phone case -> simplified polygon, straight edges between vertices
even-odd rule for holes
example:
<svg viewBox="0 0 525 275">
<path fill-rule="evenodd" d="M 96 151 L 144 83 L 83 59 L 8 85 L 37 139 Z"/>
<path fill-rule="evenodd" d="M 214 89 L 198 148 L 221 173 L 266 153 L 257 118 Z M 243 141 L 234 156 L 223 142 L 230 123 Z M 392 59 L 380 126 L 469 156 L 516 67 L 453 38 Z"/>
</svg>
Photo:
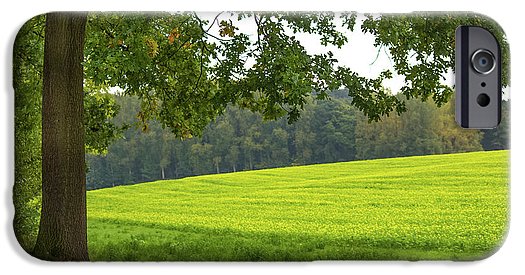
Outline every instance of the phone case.
<svg viewBox="0 0 525 275">
<path fill-rule="evenodd" d="M 14 230 L 22 248 L 38 259 L 56 261 L 300 261 L 329 260 L 479 260 L 494 254 L 504 241 L 509 219 L 509 49 L 503 30 L 492 20 L 474 13 L 359 14 L 352 12 L 294 12 L 140 13 L 56 12 L 33 17 L 19 30 L 14 47 L 15 139 Z M 454 120 L 454 33 L 459 26 L 480 26 L 491 32 L 499 42 L 502 82 L 501 123 L 494 129 L 463 129 Z"/>
</svg>

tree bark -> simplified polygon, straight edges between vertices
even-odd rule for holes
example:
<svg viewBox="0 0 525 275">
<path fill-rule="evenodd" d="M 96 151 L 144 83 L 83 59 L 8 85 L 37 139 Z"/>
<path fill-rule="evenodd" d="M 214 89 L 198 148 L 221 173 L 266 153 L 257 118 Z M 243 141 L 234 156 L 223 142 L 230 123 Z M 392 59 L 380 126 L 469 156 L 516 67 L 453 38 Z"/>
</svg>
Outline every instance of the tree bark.
<svg viewBox="0 0 525 275">
<path fill-rule="evenodd" d="M 44 55 L 44 82 L 42 108 L 42 207 L 39 231 L 33 255 L 41 259 L 59 261 L 88 261 L 87 238 L 86 186 L 86 173 L 84 141 L 83 110 L 83 66 L 82 68 L 85 28 L 87 17 L 87 13 L 66 13 L 61 12 L 46 14 L 46 25 Z"/>
</svg>

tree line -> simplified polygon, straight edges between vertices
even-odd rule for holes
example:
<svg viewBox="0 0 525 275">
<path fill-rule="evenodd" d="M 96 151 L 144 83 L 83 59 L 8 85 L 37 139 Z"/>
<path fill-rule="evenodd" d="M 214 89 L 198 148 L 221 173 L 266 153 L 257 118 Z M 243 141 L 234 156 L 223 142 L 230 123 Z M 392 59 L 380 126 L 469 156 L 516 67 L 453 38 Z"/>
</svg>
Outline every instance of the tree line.
<svg viewBox="0 0 525 275">
<path fill-rule="evenodd" d="M 115 99 L 122 108 L 113 122 L 117 125 L 130 124 L 129 129 L 124 132 L 122 138 L 112 144 L 105 155 L 87 155 L 87 189 L 95 189 L 162 179 L 171 179 L 197 175 L 321 163 L 392 157 L 504 149 L 508 148 L 508 102 L 503 102 L 502 110 L 503 118 L 500 127 L 490 130 L 471 130 L 461 129 L 454 120 L 454 111 L 451 102 L 439 109 L 431 102 L 407 101 L 407 111 L 400 115 L 384 116 L 380 122 L 370 123 L 364 115 L 352 105 L 346 91 L 332 92 L 330 100 L 308 102 L 300 118 L 295 124 L 288 124 L 285 118 L 274 121 L 266 121 L 258 114 L 231 106 L 204 130 L 202 136 L 185 139 L 176 138 L 168 129 L 163 129 L 159 123 L 150 122 L 146 130 L 135 121 L 141 103 L 135 98 L 115 95 Z"/>
</svg>

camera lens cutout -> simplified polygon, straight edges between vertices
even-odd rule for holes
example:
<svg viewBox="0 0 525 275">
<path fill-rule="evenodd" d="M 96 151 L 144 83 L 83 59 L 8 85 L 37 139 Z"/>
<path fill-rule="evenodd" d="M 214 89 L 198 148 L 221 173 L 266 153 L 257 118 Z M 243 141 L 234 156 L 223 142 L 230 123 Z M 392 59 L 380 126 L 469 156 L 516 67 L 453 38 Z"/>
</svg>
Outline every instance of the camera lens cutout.
<svg viewBox="0 0 525 275">
<path fill-rule="evenodd" d="M 485 107 L 489 105 L 490 101 L 490 97 L 486 94 L 484 93 L 480 93 L 477 98 L 477 102 L 481 107 Z"/>
<path fill-rule="evenodd" d="M 472 55 L 471 62 L 473 67 L 475 71 L 481 74 L 489 74 L 494 69 L 495 65 L 496 64 L 494 55 L 489 51 L 484 49 L 479 49 Z"/>
</svg>

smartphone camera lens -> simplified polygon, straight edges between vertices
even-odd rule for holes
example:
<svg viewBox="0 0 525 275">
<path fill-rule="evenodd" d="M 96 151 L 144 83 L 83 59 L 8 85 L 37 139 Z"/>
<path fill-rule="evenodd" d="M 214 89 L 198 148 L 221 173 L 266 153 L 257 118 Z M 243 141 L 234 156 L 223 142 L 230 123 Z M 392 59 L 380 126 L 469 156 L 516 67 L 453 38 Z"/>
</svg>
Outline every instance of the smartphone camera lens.
<svg viewBox="0 0 525 275">
<path fill-rule="evenodd" d="M 481 74 L 489 74 L 494 69 L 495 65 L 495 60 L 494 56 L 490 51 L 483 49 L 478 49 L 472 56 L 471 62 L 473 67 L 475 71 Z"/>
</svg>

